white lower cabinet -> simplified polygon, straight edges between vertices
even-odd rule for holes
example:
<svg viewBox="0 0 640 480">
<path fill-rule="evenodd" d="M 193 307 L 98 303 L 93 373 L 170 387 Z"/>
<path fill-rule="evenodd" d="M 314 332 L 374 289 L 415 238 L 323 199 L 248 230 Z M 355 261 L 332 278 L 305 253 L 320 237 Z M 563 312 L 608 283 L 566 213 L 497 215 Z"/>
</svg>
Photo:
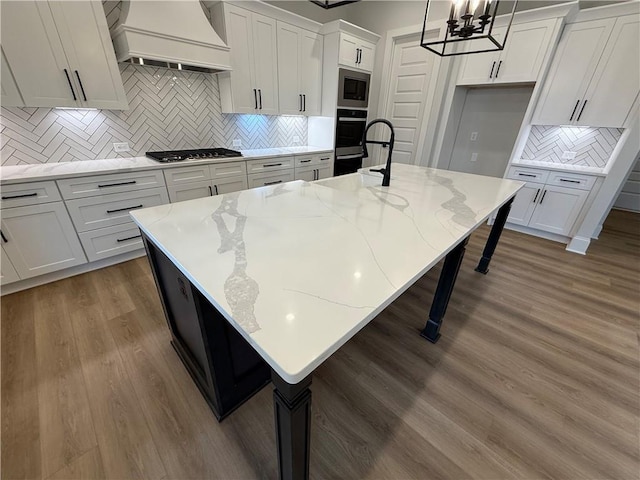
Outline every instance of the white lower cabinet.
<svg viewBox="0 0 640 480">
<path fill-rule="evenodd" d="M 3 247 L 17 273 L 21 279 L 25 279 L 86 263 L 86 258 L 63 202 L 50 203 L 3 209 L 2 214 L 1 229 L 4 243 Z"/>
<path fill-rule="evenodd" d="M 3 247 L 0 251 L 0 284 L 6 284 L 14 282 L 19 280 L 20 278 Z"/>
<path fill-rule="evenodd" d="M 515 198 L 511 208 L 508 220 L 511 223 L 519 225 L 527 226 L 531 218 L 536 207 L 538 198 L 545 184 L 527 183 L 525 187 L 519 191 Z"/>
<path fill-rule="evenodd" d="M 292 168 L 291 170 L 277 171 L 269 173 L 257 174 L 248 174 L 249 188 L 255 188 L 289 182 L 294 180 L 294 171 Z"/>
<path fill-rule="evenodd" d="M 201 181 L 170 186 L 168 186 L 168 190 L 170 202 L 173 203 L 211 196 L 212 194 L 212 185 L 210 180 L 205 181 Z"/>
<path fill-rule="evenodd" d="M 78 234 L 89 261 L 95 261 L 116 255 L 141 249 L 143 248 L 143 244 L 140 232 L 136 224 L 132 222 L 110 227 L 102 228 Z"/>
<path fill-rule="evenodd" d="M 300 167 L 296 167 L 295 172 L 295 180 L 301 180 L 309 182 L 331 177 L 332 175 L 332 170 L 330 164 L 325 166 L 318 166 Z"/>
<path fill-rule="evenodd" d="M 529 224 L 530 227 L 561 235 L 568 235 L 572 228 L 588 195 L 587 191 L 564 187 L 546 185 L 540 196 L 539 202 L 532 215 Z"/>
<path fill-rule="evenodd" d="M 214 194 L 218 195 L 221 194 L 225 194 L 248 189 L 248 184 L 246 175 L 239 177 L 223 178 L 213 179 L 213 186 Z"/>
</svg>

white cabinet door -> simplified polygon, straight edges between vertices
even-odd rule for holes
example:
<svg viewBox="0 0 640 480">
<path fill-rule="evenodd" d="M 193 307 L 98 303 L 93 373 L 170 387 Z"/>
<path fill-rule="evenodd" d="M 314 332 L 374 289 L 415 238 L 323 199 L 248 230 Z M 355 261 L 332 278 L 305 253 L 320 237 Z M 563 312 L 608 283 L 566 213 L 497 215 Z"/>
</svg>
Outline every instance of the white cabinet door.
<svg viewBox="0 0 640 480">
<path fill-rule="evenodd" d="M 355 37 L 352 36 L 345 33 L 340 33 L 339 60 L 339 64 L 350 67 L 357 67 L 356 61 L 358 60 L 358 50 L 360 41 Z"/>
<path fill-rule="evenodd" d="M 7 240 L 4 248 L 21 279 L 25 279 L 82 264 L 87 261 L 66 209 L 62 202 L 52 203 L 11 208 L 2 210 L 1 229 Z"/>
<path fill-rule="evenodd" d="M 25 106 L 24 101 L 23 101 L 12 73 L 3 50 L 0 44 L 0 59 L 1 63 L 0 80 L 1 97 L 0 102 L 3 106 Z"/>
<path fill-rule="evenodd" d="M 253 37 L 251 12 L 231 5 L 225 5 L 224 15 L 227 36 L 226 40 L 232 52 L 231 59 L 232 72 L 218 74 L 221 94 L 222 113 L 257 113 L 257 103 L 254 88 L 255 80 L 254 76 Z"/>
<path fill-rule="evenodd" d="M 258 113 L 263 114 L 274 115 L 278 114 L 278 83 L 277 60 L 277 29 L 276 20 L 258 14 L 252 13 L 253 43 L 253 53 L 255 69 L 255 87 L 258 91 Z"/>
<path fill-rule="evenodd" d="M 511 207 L 507 222 L 524 226 L 528 225 L 544 187 L 544 184 L 531 183 L 527 183 L 517 194 Z"/>
<path fill-rule="evenodd" d="M 572 228 L 589 193 L 588 191 L 574 189 L 563 187 L 545 185 L 537 206 L 531 218 L 529 225 L 530 227 L 550 232 L 561 235 L 568 235 Z"/>
<path fill-rule="evenodd" d="M 169 186 L 167 187 L 169 195 L 170 202 L 173 203 L 190 200 L 198 198 L 201 198 L 213 195 L 213 188 L 210 181 L 200 181 L 198 182 L 188 183 Z"/>
<path fill-rule="evenodd" d="M 301 56 L 299 65 L 300 71 L 300 91 L 304 95 L 303 110 L 303 114 L 311 116 L 317 116 L 321 114 L 322 76 L 323 54 L 323 36 L 305 30 L 301 30 L 300 42 L 300 52 Z M 278 81 L 282 82 L 282 77 L 280 76 Z"/>
<path fill-rule="evenodd" d="M 77 107 L 77 92 L 72 88 L 73 82 L 72 75 L 48 2 L 23 0 L 2 2 L 1 29 L 1 42 L 3 50 L 25 104 L 31 107 Z"/>
<path fill-rule="evenodd" d="M 375 44 L 369 43 L 370 42 L 361 41 L 358 46 L 360 49 L 359 63 L 356 66 L 361 69 L 369 72 L 373 71 L 375 56 Z"/>
<path fill-rule="evenodd" d="M 225 194 L 248 189 L 248 184 L 246 175 L 244 176 L 227 178 L 214 180 L 213 184 L 214 194 Z"/>
<path fill-rule="evenodd" d="M 128 105 L 111 40 L 103 8 L 100 2 L 92 1 L 73 2 L 63 1 L 52 1 L 50 5 L 53 16 L 70 68 L 80 106 L 104 109 L 127 109 Z"/>
<path fill-rule="evenodd" d="M 13 266 L 3 246 L 0 252 L 1 256 L 0 261 L 0 284 L 2 285 L 14 282 L 20 280 L 20 278 L 17 272 Z"/>
<path fill-rule="evenodd" d="M 618 18 L 594 76 L 584 97 L 585 105 L 581 110 L 582 114 L 575 123 L 581 125 L 607 127 L 622 127 L 640 91 L 640 15 L 634 15 Z"/>
<path fill-rule="evenodd" d="M 310 182 L 315 181 L 317 174 L 317 169 L 313 166 L 308 167 L 301 167 L 295 169 L 295 180 L 300 180 Z"/>
<path fill-rule="evenodd" d="M 512 25 L 504 50 L 500 56 L 494 77 L 494 83 L 533 82 L 537 80 L 539 72 L 550 42 L 555 23 L 555 19 Z"/>
<path fill-rule="evenodd" d="M 303 72 L 301 68 L 300 62 L 303 57 L 301 52 L 302 42 L 302 29 L 282 22 L 277 22 L 277 37 L 278 47 L 277 51 L 278 65 L 278 84 L 280 113 L 286 115 L 301 115 L 303 107 L 302 102 L 302 89 L 300 83 L 300 77 Z"/>
<path fill-rule="evenodd" d="M 457 83 L 459 85 L 475 85 L 479 84 L 492 83 L 496 72 L 501 51 L 471 54 L 462 56 L 462 63 Z M 493 33 L 493 36 L 496 40 L 501 41 L 507 28 L 496 28 Z M 472 42 L 467 49 L 475 46 Z"/>
<path fill-rule="evenodd" d="M 532 123 L 540 125 L 564 125 L 572 123 L 579 114 L 579 107 L 601 56 L 616 19 L 605 19 L 566 25 L 560 43 L 555 53 L 554 59 L 533 118 Z"/>
<path fill-rule="evenodd" d="M 317 175 L 317 179 L 319 180 L 332 177 L 333 173 L 333 169 L 332 165 L 327 165 L 317 169 L 318 174 Z"/>
</svg>

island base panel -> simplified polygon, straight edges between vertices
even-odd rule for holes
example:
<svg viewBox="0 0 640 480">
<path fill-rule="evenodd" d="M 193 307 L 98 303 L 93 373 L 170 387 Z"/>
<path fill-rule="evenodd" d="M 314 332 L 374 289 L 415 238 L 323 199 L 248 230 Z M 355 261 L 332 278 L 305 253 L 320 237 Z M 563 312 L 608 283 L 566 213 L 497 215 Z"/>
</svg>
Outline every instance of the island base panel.
<svg viewBox="0 0 640 480">
<path fill-rule="evenodd" d="M 279 471 L 279 480 L 305 480 L 309 478 L 310 446 L 311 411 L 311 375 L 296 384 L 290 384 L 283 380 L 276 372 L 272 371 L 272 381 L 274 385 L 274 411 Z"/>
<path fill-rule="evenodd" d="M 172 336 L 172 344 L 176 352 L 217 418 L 220 421 L 270 382 L 270 368 L 253 348 L 230 324 L 216 308 L 201 294 L 169 259 L 147 238 L 143 235 L 146 250 L 169 328 Z"/>
<path fill-rule="evenodd" d="M 420 335 L 435 344 L 441 336 L 439 332 L 451 296 L 464 255 L 469 238 L 469 236 L 463 240 L 452 250 L 446 255 L 430 311 L 428 320 L 425 327 Z"/>
<path fill-rule="evenodd" d="M 489 270 L 489 265 L 498 243 L 508 217 L 514 198 L 512 198 L 499 209 L 485 246 L 482 256 L 475 270 L 483 274 L 487 274 Z"/>
</svg>

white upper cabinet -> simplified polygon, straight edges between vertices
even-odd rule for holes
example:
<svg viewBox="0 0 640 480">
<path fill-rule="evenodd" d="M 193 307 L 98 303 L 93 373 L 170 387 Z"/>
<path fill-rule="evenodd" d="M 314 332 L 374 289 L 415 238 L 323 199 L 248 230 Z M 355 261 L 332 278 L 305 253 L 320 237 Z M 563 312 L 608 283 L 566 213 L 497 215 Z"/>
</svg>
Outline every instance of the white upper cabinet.
<svg viewBox="0 0 640 480">
<path fill-rule="evenodd" d="M 567 25 L 565 29 L 533 118 L 532 123 L 542 125 L 584 125 L 604 127 L 623 127 L 640 89 L 640 54 L 639 15 L 630 15 L 624 17 L 590 21 Z"/>
<path fill-rule="evenodd" d="M 223 113 L 278 114 L 277 30 L 276 20 L 235 6 L 221 2 L 214 12 L 214 20 L 219 15 L 223 16 L 227 43 L 231 50 L 231 62 L 232 70 L 218 75 Z"/>
<path fill-rule="evenodd" d="M 24 106 L 24 102 L 17 87 L 16 83 L 5 56 L 4 53 L 0 45 L 0 54 L 1 66 L 0 77 L 1 81 L 0 85 L 1 95 L 0 103 L 4 106 Z"/>
<path fill-rule="evenodd" d="M 2 50 L 25 105 L 29 107 L 86 107 L 110 109 L 127 109 L 128 105 L 101 3 L 96 1 L 76 2 L 50 2 L 25 0 L 2 3 Z"/>
<path fill-rule="evenodd" d="M 551 41 L 556 21 L 555 19 L 538 21 L 512 25 L 503 51 L 467 55 L 463 57 L 459 78 L 457 84 L 462 85 L 495 84 L 505 83 L 532 82 L 537 81 L 540 70 Z M 502 42 L 507 27 L 500 27 L 495 29 L 493 35 L 497 41 Z"/>
<path fill-rule="evenodd" d="M 280 113 L 290 115 L 319 115 L 321 110 L 323 43 L 322 36 L 283 22 L 278 22 L 278 31 L 277 35 L 278 47 L 278 69 Z"/>
<path fill-rule="evenodd" d="M 354 68 L 370 72 L 373 70 L 376 46 L 372 43 L 343 32 L 340 33 L 339 54 L 339 64 L 350 68 Z"/>
</svg>

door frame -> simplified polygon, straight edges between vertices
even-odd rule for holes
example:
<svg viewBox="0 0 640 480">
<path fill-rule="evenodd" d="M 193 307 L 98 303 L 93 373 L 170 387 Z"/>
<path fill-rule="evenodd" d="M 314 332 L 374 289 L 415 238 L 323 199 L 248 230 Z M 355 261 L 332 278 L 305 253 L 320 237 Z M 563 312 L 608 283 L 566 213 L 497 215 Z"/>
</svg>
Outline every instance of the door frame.
<svg viewBox="0 0 640 480">
<path fill-rule="evenodd" d="M 433 62 L 432 77 L 428 89 L 424 96 L 425 106 L 421 122 L 414 165 L 434 166 L 435 162 L 431 156 L 433 149 L 433 141 L 436 134 L 438 122 L 434 122 L 427 128 L 423 128 L 430 118 L 437 118 L 446 92 L 446 82 L 440 81 L 440 73 L 448 71 L 451 63 L 449 59 L 428 52 L 436 57 Z M 408 37 L 422 34 L 423 27 L 421 24 L 387 31 L 385 38 L 383 64 L 378 103 L 378 117 L 387 118 L 389 113 L 387 108 L 392 82 L 394 51 L 397 44 Z M 443 22 L 428 22 L 426 26 L 426 35 L 434 35 L 440 38 L 444 35 L 444 29 Z M 377 160 L 382 162 L 386 161 L 386 151 L 378 147 Z M 429 160 L 422 162 L 418 160 L 425 157 Z"/>
</svg>

